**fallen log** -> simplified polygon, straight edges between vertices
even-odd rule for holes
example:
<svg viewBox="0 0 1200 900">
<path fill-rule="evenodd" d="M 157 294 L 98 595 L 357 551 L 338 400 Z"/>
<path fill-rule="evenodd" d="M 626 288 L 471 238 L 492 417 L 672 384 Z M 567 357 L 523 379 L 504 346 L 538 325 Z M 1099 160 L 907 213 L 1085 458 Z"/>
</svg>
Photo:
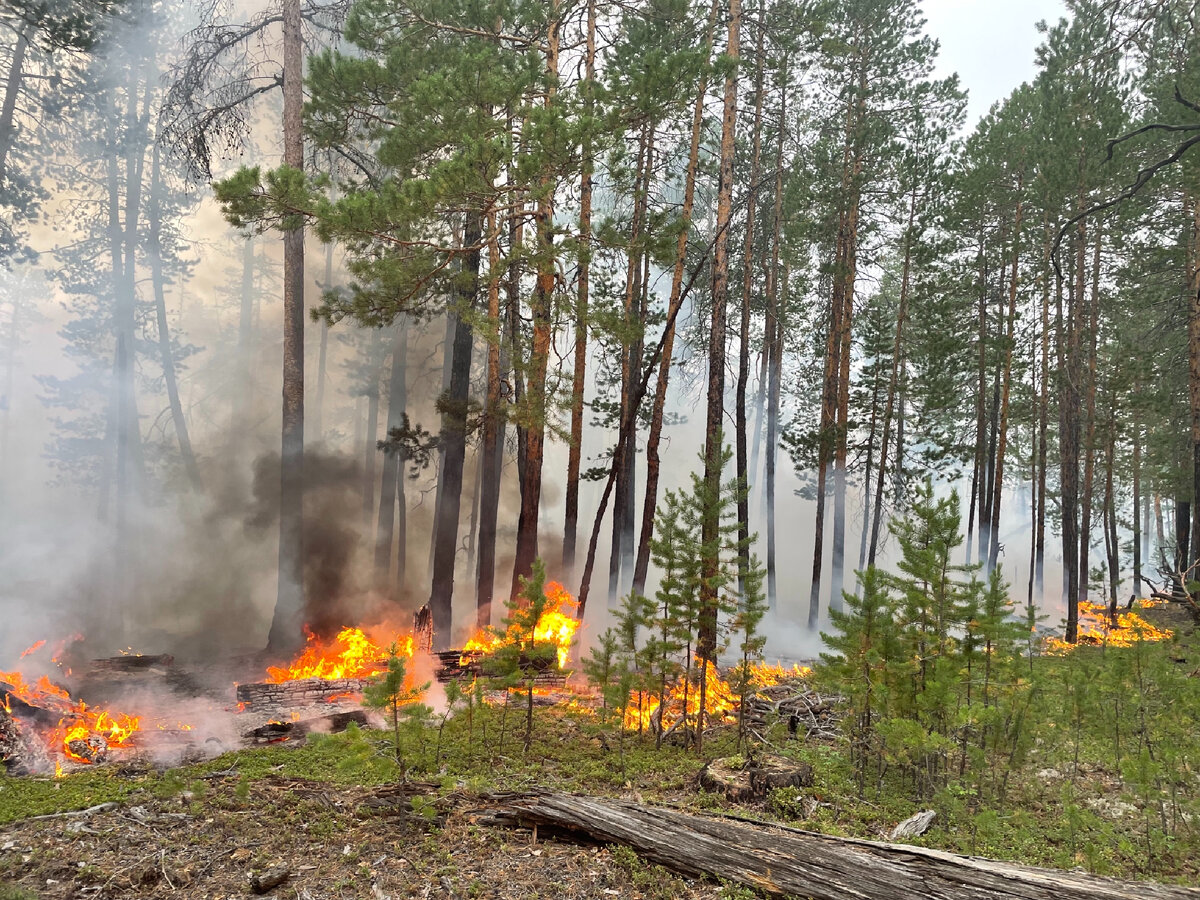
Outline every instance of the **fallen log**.
<svg viewBox="0 0 1200 900">
<path fill-rule="evenodd" d="M 477 811 L 476 820 L 488 824 L 530 826 L 596 842 L 626 845 L 647 859 L 688 877 L 710 876 L 742 884 L 775 896 L 794 895 L 820 900 L 994 900 L 1200 900 L 1200 890 L 1148 883 L 1126 882 L 1079 873 L 1036 868 L 912 846 L 836 837 L 779 826 L 705 817 L 627 802 L 556 793 L 490 795 L 490 807 Z"/>
</svg>

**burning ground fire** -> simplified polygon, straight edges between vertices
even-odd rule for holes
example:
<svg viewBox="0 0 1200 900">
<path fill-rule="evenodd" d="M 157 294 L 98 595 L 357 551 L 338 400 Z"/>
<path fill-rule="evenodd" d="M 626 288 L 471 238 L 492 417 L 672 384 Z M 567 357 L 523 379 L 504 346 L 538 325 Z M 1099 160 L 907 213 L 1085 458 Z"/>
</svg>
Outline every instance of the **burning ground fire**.
<svg viewBox="0 0 1200 900">
<path fill-rule="evenodd" d="M 57 715 L 59 720 L 47 736 L 50 751 L 76 762 L 88 764 L 103 759 L 110 748 L 121 748 L 127 745 L 135 733 L 141 730 L 141 717 L 90 706 L 86 702 L 72 698 L 68 692 L 44 675 L 31 684 L 17 671 L 0 671 L 0 692 L 6 713 L 15 714 L 14 702 L 52 716 Z M 23 658 L 38 650 L 46 642 L 40 641 L 21 654 Z"/>
<path fill-rule="evenodd" d="M 304 679 L 340 680 L 370 677 L 380 671 L 381 663 L 388 657 L 388 647 L 377 644 L 357 627 L 344 627 L 332 641 L 325 642 L 309 630 L 307 637 L 307 646 L 293 661 L 282 667 L 268 667 L 266 682 L 277 684 Z M 411 659 L 414 649 L 412 635 L 397 636 L 394 640 L 400 655 Z"/>
<path fill-rule="evenodd" d="M 24 760 L 35 770 L 104 762 L 111 752 L 137 746 L 155 753 L 157 745 L 196 747 L 194 726 L 153 714 L 143 701 L 139 716 L 85 703 L 46 675 L 34 680 L 18 671 L 0 672 L 0 699 L 24 735 L 25 746 L 39 746 L 32 760 Z M 319 702 L 361 702 L 364 684 L 385 670 L 392 645 L 406 660 L 414 659 L 417 641 L 413 634 L 347 626 L 331 638 L 309 633 L 305 647 L 287 664 L 267 667 L 261 682 L 234 685 L 239 702 L 245 688 L 255 700 L 237 703 L 236 713 L 251 710 L 300 722 L 296 708 Z M 565 687 L 565 667 L 580 628 L 575 599 L 560 583 L 548 582 L 545 589 L 548 602 L 533 631 L 533 641 L 554 646 L 558 665 L 540 674 L 535 693 L 550 694 L 556 706 L 594 711 L 594 698 Z M 658 697 L 642 691 L 627 710 L 624 726 L 633 730 L 660 729 L 668 731 L 688 722 L 695 723 L 700 711 L 699 689 L 694 674 L 690 684 L 685 678 L 668 687 L 661 711 Z M 479 677 L 481 661 L 503 647 L 521 647 L 528 638 L 512 627 L 481 630 L 459 650 L 442 653 L 441 679 Z M 705 718 L 708 723 L 735 721 L 739 697 L 711 662 L 707 667 Z M 146 657 L 128 651 L 138 662 L 123 662 L 123 658 L 93 661 L 85 685 L 100 671 L 123 673 L 156 671 L 159 678 L 174 661 L 170 656 Z M 808 667 L 753 664 L 752 677 L 756 689 L 808 677 Z M 236 711 L 220 700 L 221 684 L 212 687 L 210 709 L 225 717 Z M 42 640 L 23 653 L 22 658 L 36 654 L 46 643 Z M 233 728 L 233 719 L 219 718 L 213 725 L 224 733 L 223 722 Z M 283 731 L 288 723 L 273 719 L 268 723 Z M 243 739 L 249 736 L 243 725 L 235 727 Z M 339 711 L 328 718 L 348 715 Z M 71 672 L 60 666 L 65 677 Z"/>
<path fill-rule="evenodd" d="M 1049 638 L 1046 643 L 1047 652 L 1058 654 L 1069 653 L 1079 645 L 1099 645 L 1117 647 L 1129 647 L 1139 642 L 1158 642 L 1169 640 L 1173 635 L 1172 630 L 1157 628 L 1134 610 L 1118 612 L 1115 625 L 1111 621 L 1107 606 L 1086 602 L 1079 603 L 1078 643 L 1071 644 L 1059 638 Z M 1152 601 L 1140 601 L 1143 608 L 1155 605 Z"/>
</svg>

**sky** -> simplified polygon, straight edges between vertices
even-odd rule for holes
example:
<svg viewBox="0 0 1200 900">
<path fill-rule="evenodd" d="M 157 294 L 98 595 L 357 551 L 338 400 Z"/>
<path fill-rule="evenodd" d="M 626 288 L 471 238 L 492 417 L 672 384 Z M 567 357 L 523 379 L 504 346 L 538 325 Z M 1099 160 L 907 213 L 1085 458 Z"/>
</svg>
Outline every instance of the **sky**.
<svg viewBox="0 0 1200 900">
<path fill-rule="evenodd" d="M 1035 51 L 1042 37 L 1035 28 L 1039 20 L 1054 21 L 1067 13 L 1063 0 L 926 0 L 922 5 L 927 21 L 927 32 L 940 42 L 939 64 L 934 74 L 943 77 L 957 71 L 963 86 L 969 90 L 967 129 L 972 128 L 994 103 L 1004 98 L 1023 82 L 1036 76 Z"/>
</svg>

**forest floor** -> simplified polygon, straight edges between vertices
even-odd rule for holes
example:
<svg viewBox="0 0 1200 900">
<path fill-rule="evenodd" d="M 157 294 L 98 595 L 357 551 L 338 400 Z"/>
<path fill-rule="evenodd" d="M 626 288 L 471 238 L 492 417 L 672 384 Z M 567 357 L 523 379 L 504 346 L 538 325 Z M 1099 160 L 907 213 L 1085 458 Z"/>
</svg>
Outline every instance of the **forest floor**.
<svg viewBox="0 0 1200 900">
<path fill-rule="evenodd" d="M 625 735 L 600 722 L 594 710 L 571 705 L 536 710 L 530 753 L 522 752 L 522 713 L 495 709 L 450 718 L 444 729 L 409 727 L 402 736 L 412 784 L 402 787 L 384 735 L 364 730 L 238 751 L 198 765 L 167 769 L 111 765 L 60 779 L 0 775 L 0 900 L 35 898 L 253 897 L 253 876 L 284 870 L 288 879 L 265 896 L 302 900 L 357 898 L 624 898 L 654 900 L 747 900 L 757 895 L 745 888 L 677 877 L 621 848 L 589 847 L 536 838 L 530 832 L 493 827 L 476 816 L 487 807 L 486 792 L 549 788 L 778 821 L 825 833 L 877 839 L 920 808 L 937 810 L 935 825 L 915 843 L 956 852 L 1124 877 L 1196 884 L 1200 877 L 1200 792 L 1196 785 L 1172 786 L 1173 822 L 1163 820 L 1164 803 L 1133 784 L 1129 770 L 1111 760 L 1110 737 L 1102 728 L 1068 737 L 1049 710 L 1026 758 L 1010 772 L 997 768 L 988 774 L 1007 783 L 1002 803 L 974 804 L 962 782 L 952 781 L 935 795 L 916 798 L 901 781 L 858 791 L 843 741 L 791 741 L 782 722 L 767 735 L 776 752 L 813 766 L 814 787 L 779 789 L 760 800 L 736 804 L 700 788 L 697 778 L 705 760 L 737 753 L 735 728 L 729 726 L 706 742 L 703 758 L 690 749 Z M 1165 671 L 1179 671 L 1183 685 L 1200 684 L 1200 636 L 1177 610 L 1150 611 L 1177 632 L 1176 640 L 1150 649 Z M 1044 659 L 1045 666 L 1108 665 L 1097 651 L 1091 663 Z"/>
</svg>

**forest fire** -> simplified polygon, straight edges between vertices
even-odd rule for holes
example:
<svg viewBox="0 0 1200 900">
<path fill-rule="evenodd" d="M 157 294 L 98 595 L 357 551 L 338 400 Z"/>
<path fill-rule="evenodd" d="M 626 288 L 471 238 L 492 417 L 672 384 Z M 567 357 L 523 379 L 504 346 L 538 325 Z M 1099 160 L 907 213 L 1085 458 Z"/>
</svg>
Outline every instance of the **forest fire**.
<svg viewBox="0 0 1200 900">
<path fill-rule="evenodd" d="M 333 640 L 326 642 L 308 630 L 306 647 L 292 662 L 282 667 L 268 667 L 266 683 L 279 684 L 294 680 L 311 679 L 336 680 L 369 677 L 379 672 L 388 655 L 388 647 L 377 644 L 359 628 L 347 626 L 343 628 Z M 413 654 L 413 639 L 411 635 L 397 635 L 394 640 L 400 655 L 411 658 Z"/>
<path fill-rule="evenodd" d="M 1129 647 L 1141 642 L 1158 642 L 1169 640 L 1173 635 L 1173 631 L 1154 626 L 1134 610 L 1118 612 L 1114 624 L 1105 605 L 1085 602 L 1079 603 L 1079 622 L 1078 643 L 1072 644 L 1058 638 L 1049 638 L 1046 643 L 1047 651 L 1054 654 L 1067 654 L 1080 645 L 1123 647 Z"/>
<path fill-rule="evenodd" d="M 573 615 L 577 608 L 577 602 L 561 583 L 550 581 L 545 584 L 544 590 L 547 600 L 546 606 L 534 628 L 533 639 L 535 643 L 552 643 L 556 646 L 558 668 L 562 669 L 566 667 L 572 645 L 581 622 Z M 521 639 L 512 627 L 502 633 L 492 629 L 480 629 L 463 645 L 460 665 L 466 666 L 475 658 L 492 654 L 499 646 L 517 644 Z"/>
<path fill-rule="evenodd" d="M 752 683 L 759 688 L 775 686 L 785 681 L 803 680 L 811 676 L 813 669 L 809 666 L 805 666 L 795 663 L 789 668 L 784 668 L 782 664 L 761 663 L 750 663 L 750 672 Z"/>
<path fill-rule="evenodd" d="M 134 734 L 141 730 L 141 717 L 93 707 L 80 700 L 74 700 L 67 691 L 43 675 L 36 682 L 30 683 L 18 671 L 0 672 L 5 712 L 19 717 L 19 708 L 14 710 L 13 699 L 35 711 L 58 715 L 58 723 L 44 735 L 51 751 L 62 754 L 75 762 L 90 763 L 103 760 L 109 749 L 126 746 Z M 24 653 L 22 658 L 37 649 L 44 642 L 40 642 Z"/>
<path fill-rule="evenodd" d="M 700 709 L 700 689 L 697 677 L 690 681 L 682 675 L 677 682 L 668 686 L 665 699 L 665 706 L 660 719 L 658 697 L 647 693 L 633 695 L 624 717 L 624 726 L 630 730 L 642 730 L 654 727 L 660 728 L 664 733 L 673 729 L 683 717 L 685 706 L 688 721 L 694 722 Z M 735 717 L 738 699 L 728 682 L 722 679 L 717 669 L 711 662 L 706 662 L 705 716 L 710 721 L 730 721 Z"/>
</svg>

